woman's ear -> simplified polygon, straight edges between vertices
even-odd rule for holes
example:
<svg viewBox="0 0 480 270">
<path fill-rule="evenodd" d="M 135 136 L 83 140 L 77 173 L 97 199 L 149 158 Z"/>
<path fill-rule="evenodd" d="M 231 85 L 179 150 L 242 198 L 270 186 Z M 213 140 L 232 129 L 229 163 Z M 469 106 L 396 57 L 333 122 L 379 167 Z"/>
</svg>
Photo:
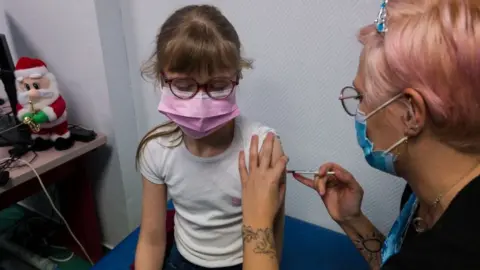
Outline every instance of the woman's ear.
<svg viewBox="0 0 480 270">
<path fill-rule="evenodd" d="M 405 126 L 405 136 L 412 137 L 418 136 L 422 130 L 425 125 L 425 123 L 427 112 L 426 105 L 422 95 L 418 93 L 415 89 L 410 88 L 406 88 L 403 92 L 407 98 L 406 107 L 407 105 L 407 110 L 406 114 L 403 118 Z"/>
</svg>

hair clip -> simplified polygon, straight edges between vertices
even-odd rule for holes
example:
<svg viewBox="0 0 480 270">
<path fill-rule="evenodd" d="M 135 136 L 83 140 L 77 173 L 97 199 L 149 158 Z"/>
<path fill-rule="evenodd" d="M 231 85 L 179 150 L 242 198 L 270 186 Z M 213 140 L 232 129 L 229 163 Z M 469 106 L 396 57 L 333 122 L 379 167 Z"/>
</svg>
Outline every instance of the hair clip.
<svg viewBox="0 0 480 270">
<path fill-rule="evenodd" d="M 381 5 L 381 7 L 376 20 L 373 22 L 376 24 L 376 28 L 379 33 L 383 33 L 387 32 L 386 17 L 387 15 L 386 8 L 388 1 L 389 0 L 384 0 Z"/>
</svg>

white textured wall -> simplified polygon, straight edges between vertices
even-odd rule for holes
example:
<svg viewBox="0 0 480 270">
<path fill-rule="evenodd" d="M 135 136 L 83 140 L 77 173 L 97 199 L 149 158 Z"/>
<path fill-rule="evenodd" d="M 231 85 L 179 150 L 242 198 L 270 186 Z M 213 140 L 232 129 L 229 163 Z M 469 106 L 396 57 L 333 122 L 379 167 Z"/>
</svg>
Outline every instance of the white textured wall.
<svg viewBox="0 0 480 270">
<path fill-rule="evenodd" d="M 136 106 L 141 106 L 147 118 L 142 120 L 139 131 L 144 132 L 164 119 L 157 111 L 158 93 L 154 92 L 151 85 L 138 79 L 138 67 L 151 51 L 157 29 L 173 10 L 186 4 L 207 3 L 217 5 L 236 27 L 244 46 L 245 56 L 255 59 L 254 70 L 247 72 L 240 86 L 239 99 L 240 107 L 245 115 L 268 124 L 280 132 L 285 150 L 291 159 L 289 167 L 297 169 L 312 169 L 327 161 L 334 161 L 340 163 L 354 174 L 365 189 L 364 211 L 385 232 L 398 212 L 402 182 L 368 167 L 363 158 L 359 148 L 356 144 L 353 119 L 345 114 L 338 100 L 339 91 L 343 86 L 351 84 L 356 72 L 360 47 L 355 36 L 360 26 L 374 21 L 380 1 L 369 0 L 311 1 L 244 0 L 240 1 L 141 0 L 124 2 L 122 9 L 129 12 L 127 27 L 127 49 L 131 66 L 131 77 L 135 79 L 136 90 L 141 99 Z M 318 196 L 312 191 L 291 180 L 288 182 L 287 205 L 287 214 L 336 230 L 337 226 L 331 221 Z"/>
</svg>

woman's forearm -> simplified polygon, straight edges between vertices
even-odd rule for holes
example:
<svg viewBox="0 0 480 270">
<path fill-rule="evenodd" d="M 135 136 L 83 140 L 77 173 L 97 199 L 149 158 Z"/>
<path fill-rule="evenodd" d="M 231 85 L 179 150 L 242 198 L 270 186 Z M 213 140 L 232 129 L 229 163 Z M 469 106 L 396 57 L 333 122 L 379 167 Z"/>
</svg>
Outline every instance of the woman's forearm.
<svg viewBox="0 0 480 270">
<path fill-rule="evenodd" d="M 339 224 L 344 231 L 351 240 L 355 245 L 365 259 L 369 264 L 371 269 L 376 270 L 380 269 L 381 263 L 381 249 L 385 238 L 382 233 L 380 233 L 376 227 L 371 223 L 367 217 L 363 215 L 344 223 Z"/>
<path fill-rule="evenodd" d="M 274 234 L 273 225 L 252 225 L 244 224 L 242 229 L 244 257 L 243 264 L 243 270 L 278 270 L 279 266 Z"/>
<path fill-rule="evenodd" d="M 165 256 L 166 245 L 158 244 L 152 244 L 147 241 L 143 241 L 142 239 L 139 239 L 136 252 L 135 259 L 135 269 L 150 270 L 156 270 L 163 269 L 164 256 Z"/>
</svg>

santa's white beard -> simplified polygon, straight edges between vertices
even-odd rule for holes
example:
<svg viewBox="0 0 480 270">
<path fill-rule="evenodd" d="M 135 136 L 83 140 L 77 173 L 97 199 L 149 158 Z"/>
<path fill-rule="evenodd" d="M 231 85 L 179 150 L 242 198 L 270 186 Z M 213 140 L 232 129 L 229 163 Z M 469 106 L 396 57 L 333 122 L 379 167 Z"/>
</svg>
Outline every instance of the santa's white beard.
<svg viewBox="0 0 480 270">
<path fill-rule="evenodd" d="M 57 82 L 55 76 L 51 73 L 44 75 L 49 79 L 50 83 L 49 88 L 45 89 L 39 89 L 39 91 L 45 93 L 46 96 L 40 96 L 42 97 L 31 99 L 35 109 L 40 110 L 47 106 L 52 104 L 59 96 L 59 91 Z M 18 103 L 24 107 L 29 105 L 29 98 L 27 92 L 17 94 Z"/>
</svg>

